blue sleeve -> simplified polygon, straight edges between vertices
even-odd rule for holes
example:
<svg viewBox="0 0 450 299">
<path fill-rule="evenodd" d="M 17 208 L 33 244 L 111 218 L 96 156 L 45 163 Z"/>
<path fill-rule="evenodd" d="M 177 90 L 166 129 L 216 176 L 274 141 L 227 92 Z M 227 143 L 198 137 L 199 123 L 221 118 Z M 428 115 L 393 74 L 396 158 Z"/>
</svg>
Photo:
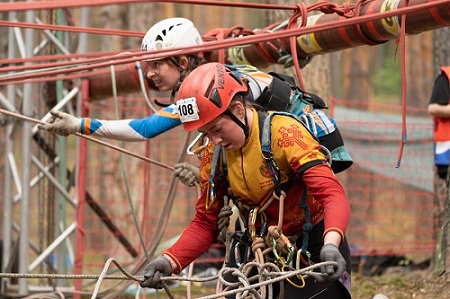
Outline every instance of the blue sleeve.
<svg viewBox="0 0 450 299">
<path fill-rule="evenodd" d="M 111 120 L 102 120 L 87 118 L 83 118 L 81 124 L 80 133 L 88 135 L 93 135 L 117 140 L 128 141 L 143 141 L 157 136 L 181 124 L 177 113 L 176 112 L 176 105 L 171 105 L 145 118 L 141 119 Z"/>
</svg>

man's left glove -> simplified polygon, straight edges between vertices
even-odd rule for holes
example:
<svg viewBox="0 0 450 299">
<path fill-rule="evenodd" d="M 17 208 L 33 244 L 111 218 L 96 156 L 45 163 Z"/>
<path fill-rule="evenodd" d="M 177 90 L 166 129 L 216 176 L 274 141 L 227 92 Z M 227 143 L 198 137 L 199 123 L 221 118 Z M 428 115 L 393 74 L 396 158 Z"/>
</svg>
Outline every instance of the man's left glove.
<svg viewBox="0 0 450 299">
<path fill-rule="evenodd" d="M 170 276 L 172 273 L 172 269 L 169 261 L 165 257 L 161 256 L 155 260 L 151 262 L 145 267 L 143 275 L 144 275 L 144 281 L 140 282 L 140 287 L 147 287 L 152 288 L 159 289 L 163 288 L 163 282 L 161 279 L 162 276 Z"/>
<path fill-rule="evenodd" d="M 320 254 L 320 257 L 323 262 L 332 261 L 336 262 L 338 266 L 329 265 L 321 267 L 322 275 L 316 277 L 316 283 L 322 286 L 327 286 L 339 279 L 346 269 L 346 262 L 336 246 L 332 244 L 327 244 L 322 247 Z"/>
</svg>

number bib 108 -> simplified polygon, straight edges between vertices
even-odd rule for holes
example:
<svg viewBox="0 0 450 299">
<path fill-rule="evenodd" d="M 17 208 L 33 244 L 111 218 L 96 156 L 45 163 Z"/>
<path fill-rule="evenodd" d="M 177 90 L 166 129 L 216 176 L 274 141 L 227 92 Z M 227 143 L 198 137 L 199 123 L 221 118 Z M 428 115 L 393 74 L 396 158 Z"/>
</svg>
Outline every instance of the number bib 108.
<svg viewBox="0 0 450 299">
<path fill-rule="evenodd" d="M 191 97 L 191 98 L 184 99 L 177 101 L 177 109 L 180 119 L 182 123 L 194 121 L 199 120 L 198 109 L 198 107 L 196 103 L 196 99 L 195 97 Z"/>
</svg>

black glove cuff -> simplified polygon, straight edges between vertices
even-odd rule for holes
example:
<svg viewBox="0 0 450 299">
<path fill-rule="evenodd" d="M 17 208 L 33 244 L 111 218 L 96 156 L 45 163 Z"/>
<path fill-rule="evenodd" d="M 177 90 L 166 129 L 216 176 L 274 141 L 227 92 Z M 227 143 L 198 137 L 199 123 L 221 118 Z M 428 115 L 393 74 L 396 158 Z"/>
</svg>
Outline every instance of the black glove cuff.
<svg viewBox="0 0 450 299">
<path fill-rule="evenodd" d="M 336 245 L 329 243 L 324 245 L 323 245 L 321 249 L 321 253 L 323 249 L 328 246 L 331 246 L 335 248 L 339 251 L 339 249 Z"/>
</svg>

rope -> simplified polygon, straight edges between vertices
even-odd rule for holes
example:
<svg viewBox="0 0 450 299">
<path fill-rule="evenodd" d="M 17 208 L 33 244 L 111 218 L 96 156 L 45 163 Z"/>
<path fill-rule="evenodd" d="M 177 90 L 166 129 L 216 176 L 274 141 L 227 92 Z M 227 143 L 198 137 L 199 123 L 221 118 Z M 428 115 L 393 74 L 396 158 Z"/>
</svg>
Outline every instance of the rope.
<svg viewBox="0 0 450 299">
<path fill-rule="evenodd" d="M 323 266 L 332 265 L 336 266 L 336 262 L 324 262 L 315 264 L 306 268 L 285 272 L 281 272 L 279 268 L 273 263 L 268 263 L 262 264 L 254 262 L 250 262 L 238 268 L 223 267 L 217 275 L 202 278 L 196 277 L 187 277 L 173 276 L 161 277 L 162 282 L 174 281 L 203 282 L 217 280 L 229 288 L 234 288 L 233 290 L 221 292 L 201 298 L 206 299 L 218 298 L 225 296 L 239 294 L 246 295 L 250 292 L 252 298 L 265 298 L 269 299 L 273 298 L 271 285 L 276 282 L 282 281 L 291 277 L 300 275 L 317 276 L 322 274 L 312 271 Z M 105 264 L 100 275 L 78 275 L 56 274 L 32 274 L 10 273 L 0 273 L 0 278 L 41 278 L 64 279 L 97 279 L 97 281 L 91 299 L 96 299 L 103 280 L 130 280 L 140 282 L 144 280 L 143 275 L 134 276 L 129 273 L 113 258 L 109 258 Z M 125 275 L 105 275 L 112 263 Z M 254 267 L 258 267 L 260 274 L 249 278 L 244 274 Z M 229 273 L 239 278 L 239 282 L 229 282 L 223 277 Z M 167 286 L 165 289 L 170 298 L 174 298 Z M 266 298 L 265 286 L 269 286 L 269 294 Z M 262 287 L 260 294 L 255 290 Z M 259 283 L 251 284 L 258 279 Z M 274 269 L 270 273 L 268 269 Z"/>
<path fill-rule="evenodd" d="M 289 19 L 287 29 L 293 29 L 297 27 L 297 22 L 298 18 L 301 18 L 301 23 L 300 27 L 306 27 L 307 21 L 307 7 L 305 3 L 301 2 L 296 5 L 296 9 L 292 15 Z M 297 57 L 297 47 L 296 36 L 292 36 L 288 39 L 290 39 L 291 50 L 291 54 L 293 58 L 293 61 L 299 85 L 302 90 L 305 90 L 303 79 L 301 73 L 301 71 Z"/>
<path fill-rule="evenodd" d="M 83 274 L 79 275 L 69 274 L 33 274 L 11 273 L 0 273 L 0 278 L 19 278 L 17 279 L 24 278 L 30 279 L 39 278 L 62 279 L 73 280 L 77 279 L 86 280 L 91 280 L 98 279 L 102 276 L 102 279 L 113 280 L 123 280 L 127 278 L 123 276 L 117 275 L 102 275 L 104 276 L 99 275 Z M 130 276 L 130 279 L 136 281 L 142 281 L 144 276 L 140 275 L 141 276 Z"/>
<path fill-rule="evenodd" d="M 139 159 L 172 171 L 175 169 L 173 167 L 151 159 L 124 149 L 87 135 L 84 135 L 80 133 L 75 133 L 74 135 L 94 142 L 105 146 L 118 151 L 134 157 Z M 39 124 L 46 124 L 46 122 L 19 114 L 2 109 L 0 109 L 0 113 L 24 120 Z"/>
<path fill-rule="evenodd" d="M 151 259 L 148 252 L 140 229 L 133 203 L 131 198 L 131 194 L 128 182 L 128 179 L 125 164 L 123 153 L 121 151 L 120 157 L 122 172 L 126 189 L 127 197 L 128 202 L 130 207 L 136 229 L 142 246 L 144 250 L 145 256 L 148 261 Z M 114 67 L 112 64 L 111 69 L 111 75 L 112 81 L 113 95 L 115 107 L 115 113 L 116 119 L 119 119 L 118 103 L 117 96 L 117 86 L 116 84 Z M 124 148 L 124 142 L 120 140 L 120 148 Z"/>
<path fill-rule="evenodd" d="M 229 204 L 229 200 L 227 195 L 225 195 L 224 198 L 224 206 L 219 213 L 218 226 L 220 232 L 219 235 L 220 240 L 225 244 L 226 251 L 225 252 L 225 262 L 226 264 L 229 260 L 230 248 L 231 244 L 230 235 L 228 232 L 228 230 L 230 223 L 230 218 L 233 213 L 232 208 Z"/>
<path fill-rule="evenodd" d="M 144 81 L 144 70 L 142 70 L 140 62 L 136 61 L 136 66 L 138 74 L 141 91 L 144 97 L 147 104 L 153 113 L 154 113 L 158 112 L 149 99 L 146 91 L 146 87 L 147 87 Z"/>
<path fill-rule="evenodd" d="M 229 201 L 228 196 L 224 196 L 224 206 L 219 213 L 218 226 L 220 232 L 219 236 L 222 242 L 226 242 L 228 230 L 230 223 L 230 218 L 233 213 L 232 211 L 232 207 L 229 205 Z"/>
<path fill-rule="evenodd" d="M 259 42 L 292 37 L 312 33 L 359 24 L 377 20 L 421 11 L 449 3 L 450 0 L 439 0 L 400 8 L 390 11 L 360 16 L 354 16 L 350 18 L 340 20 L 338 25 L 331 23 L 325 23 L 302 27 L 294 29 L 289 29 L 272 32 L 264 32 L 253 35 L 238 37 L 240 38 L 229 39 L 219 42 L 210 42 L 197 46 L 176 48 L 156 51 L 152 54 L 156 58 L 165 58 L 171 52 L 176 51 L 178 55 L 212 51 L 230 47 L 242 46 L 259 43 Z M 121 58 L 103 57 L 102 61 L 108 61 L 93 64 L 89 66 L 75 67 L 69 71 L 79 73 L 67 76 L 68 70 L 63 70 L 44 72 L 45 76 L 41 73 L 28 74 L 26 75 L 20 73 L 10 74 L 6 76 L 0 76 L 0 85 L 5 85 L 13 82 L 20 83 L 27 79 L 28 83 L 37 82 L 54 81 L 54 75 L 63 75 L 57 78 L 62 80 L 87 77 L 100 71 L 91 71 L 95 68 L 109 67 L 112 64 L 123 64 L 143 60 L 142 56 L 150 52 L 142 52 L 140 53 L 133 53 L 134 57 L 128 58 Z M 345 5 L 339 10 L 335 8 L 333 9 L 344 15 L 351 15 L 348 13 L 349 5 Z M 326 11 L 330 9 L 330 3 L 324 3 L 323 6 Z M 5 64 L 10 64 L 7 60 Z M 114 62 L 110 62 L 111 58 Z"/>
<path fill-rule="evenodd" d="M 245 297 L 251 291 L 251 298 L 267 298 L 260 296 L 266 294 L 258 294 L 255 290 L 256 288 L 267 286 L 294 276 L 305 275 L 315 277 L 322 275 L 321 273 L 313 272 L 314 269 L 329 265 L 336 266 L 337 262 L 324 262 L 315 264 L 301 269 L 285 272 L 281 272 L 277 266 L 272 263 L 259 264 L 255 262 L 251 262 L 238 269 L 225 267 L 221 269 L 217 275 L 207 278 L 203 278 L 210 280 L 215 279 L 219 279 L 220 282 L 230 288 L 231 287 L 236 289 L 221 292 L 216 294 L 199 298 L 200 299 L 210 299 L 224 297 L 230 295 L 240 294 L 240 297 Z M 248 278 L 243 274 L 251 267 L 258 267 L 261 271 L 260 275 L 255 276 Z M 224 276 L 229 273 L 238 278 L 239 282 L 229 282 L 224 279 Z M 273 298 L 273 294 L 269 292 L 267 299 Z M 272 272 L 267 272 L 268 267 L 275 270 Z M 260 282 L 253 284 L 251 282 L 259 279 Z"/>
<path fill-rule="evenodd" d="M 148 0 L 66 0 L 60 2 L 50 1 L 28 2 L 7 3 L 3 3 L 0 8 L 0 12 L 16 11 L 33 10 L 78 7 L 82 7 L 99 6 L 117 4 L 140 3 L 148 2 Z M 269 4 L 247 3 L 241 3 L 225 1 L 217 1 L 195 0 L 187 1 L 189 0 L 169 0 L 161 2 L 175 3 L 218 6 L 235 7 L 262 9 L 274 9 L 289 10 L 293 9 L 293 6 Z"/>
<path fill-rule="evenodd" d="M 406 33 L 405 29 L 406 25 L 406 15 L 401 15 L 401 21 L 400 26 L 401 28 L 399 40 L 401 47 L 401 61 L 402 83 L 402 134 L 396 168 L 400 167 L 403 151 L 404 146 L 407 141 L 406 106 L 406 97 L 407 93 L 406 84 L 407 86 L 406 79 L 406 63 L 405 59 L 406 55 Z M 409 2 L 408 0 L 405 1 L 405 6 L 408 6 Z"/>
</svg>

